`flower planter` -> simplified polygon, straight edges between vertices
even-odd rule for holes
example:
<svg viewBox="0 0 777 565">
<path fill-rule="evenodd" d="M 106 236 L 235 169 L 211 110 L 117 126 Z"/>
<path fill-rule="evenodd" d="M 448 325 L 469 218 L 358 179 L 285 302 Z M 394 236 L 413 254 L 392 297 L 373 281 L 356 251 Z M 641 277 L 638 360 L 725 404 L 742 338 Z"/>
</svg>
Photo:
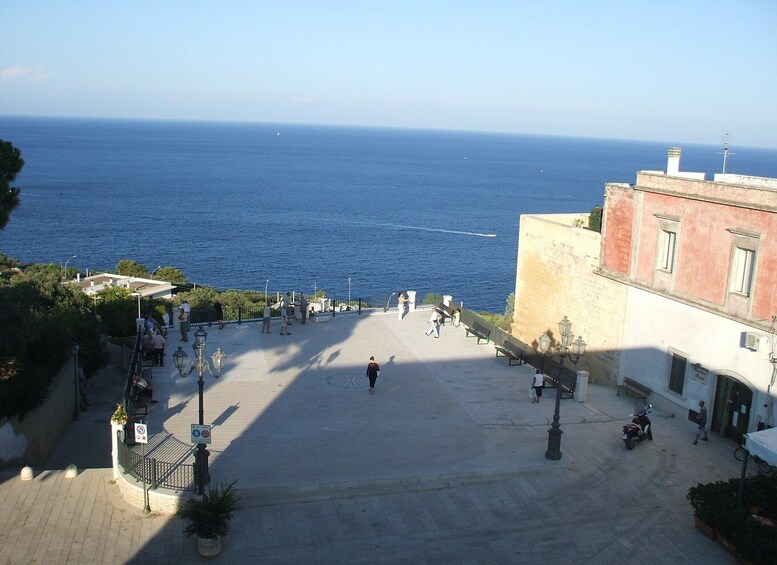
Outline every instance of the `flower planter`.
<svg viewBox="0 0 777 565">
<path fill-rule="evenodd" d="M 729 540 L 719 532 L 716 532 L 717 537 L 716 538 L 718 543 L 727 550 L 731 554 L 736 556 L 737 552 L 736 546 Z"/>
<path fill-rule="evenodd" d="M 712 540 L 716 540 L 716 531 L 700 518 L 694 514 L 694 523 L 695 527 Z"/>
<path fill-rule="evenodd" d="M 204 538 L 197 536 L 198 546 L 198 554 L 205 557 L 212 557 L 221 553 L 221 540 L 220 536 L 213 538 Z"/>
</svg>

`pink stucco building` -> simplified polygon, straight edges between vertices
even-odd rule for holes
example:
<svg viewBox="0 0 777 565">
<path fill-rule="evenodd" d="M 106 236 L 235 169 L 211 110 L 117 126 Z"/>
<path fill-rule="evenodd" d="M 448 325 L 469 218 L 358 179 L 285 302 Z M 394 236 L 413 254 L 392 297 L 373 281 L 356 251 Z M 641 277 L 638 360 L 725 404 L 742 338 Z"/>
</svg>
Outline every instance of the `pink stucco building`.
<svg viewBox="0 0 777 565">
<path fill-rule="evenodd" d="M 774 319 L 777 309 L 777 180 L 739 175 L 716 175 L 712 181 L 706 180 L 703 173 L 687 173 L 679 171 L 680 149 L 670 148 L 667 171 L 639 171 L 635 184 L 606 184 L 599 274 L 627 287 L 618 379 L 629 377 L 651 388 L 656 399 L 684 410 L 697 408 L 699 399 L 708 403 L 711 431 L 736 440 L 745 432 L 775 424 L 774 402 L 776 369 Z"/>
</svg>

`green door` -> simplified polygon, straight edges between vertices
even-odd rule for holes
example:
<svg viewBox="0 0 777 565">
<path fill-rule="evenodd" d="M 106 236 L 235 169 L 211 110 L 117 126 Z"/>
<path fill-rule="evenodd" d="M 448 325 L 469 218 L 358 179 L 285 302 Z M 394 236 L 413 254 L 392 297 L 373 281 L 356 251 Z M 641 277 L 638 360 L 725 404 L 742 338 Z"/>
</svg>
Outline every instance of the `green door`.
<svg viewBox="0 0 777 565">
<path fill-rule="evenodd" d="M 752 399 L 752 391 L 744 384 L 730 377 L 719 375 L 717 379 L 717 383 L 713 413 L 711 431 L 741 444 L 742 435 L 748 432 Z"/>
</svg>

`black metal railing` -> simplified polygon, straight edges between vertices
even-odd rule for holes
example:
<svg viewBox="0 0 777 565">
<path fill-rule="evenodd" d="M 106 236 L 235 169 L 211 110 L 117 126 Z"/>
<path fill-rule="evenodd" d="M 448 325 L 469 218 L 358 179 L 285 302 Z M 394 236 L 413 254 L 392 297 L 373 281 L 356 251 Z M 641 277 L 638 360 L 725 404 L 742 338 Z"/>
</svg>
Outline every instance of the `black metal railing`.
<svg viewBox="0 0 777 565">
<path fill-rule="evenodd" d="M 119 463 L 124 472 L 139 480 L 149 484 L 152 489 L 161 487 L 173 490 L 197 492 L 194 474 L 194 462 L 182 462 L 171 463 L 159 460 L 153 457 L 145 457 L 145 465 L 143 456 L 135 451 L 118 438 L 118 455 Z"/>
<path fill-rule="evenodd" d="M 137 334 L 129 367 L 126 379 L 123 403 L 124 408 L 127 413 L 130 414 L 132 409 L 130 397 L 134 375 L 139 374 L 142 363 L 142 354 L 141 350 L 142 338 L 142 329 L 139 329 Z"/>
<path fill-rule="evenodd" d="M 321 315 L 336 316 L 342 314 L 354 313 L 359 314 L 381 308 L 381 298 L 370 301 L 359 298 L 349 299 L 327 298 L 328 304 L 325 310 L 315 311 L 313 315 Z M 243 306 L 230 306 L 226 305 L 222 307 L 223 319 L 225 324 L 239 324 L 251 322 L 259 322 L 263 319 L 264 304 Z M 190 326 L 204 325 L 213 326 L 218 320 L 215 308 L 193 308 L 190 312 Z M 280 314 L 279 309 L 274 307 L 272 311 L 273 318 L 278 318 Z M 309 306 L 315 308 L 314 304 L 319 302 L 314 299 L 310 299 Z M 289 307 L 291 312 L 295 312 L 294 303 Z"/>
<path fill-rule="evenodd" d="M 450 315 L 455 309 L 460 312 L 461 323 L 471 328 L 475 322 L 491 330 L 490 339 L 495 345 L 502 345 L 505 341 L 509 341 L 524 351 L 523 359 L 526 364 L 542 370 L 544 374 L 554 377 L 565 375 L 573 379 L 577 377 L 576 371 L 567 366 L 563 366 L 548 355 L 544 355 L 532 345 L 527 344 L 497 326 L 486 321 L 474 312 L 459 306 L 453 305 L 443 308 Z"/>
</svg>

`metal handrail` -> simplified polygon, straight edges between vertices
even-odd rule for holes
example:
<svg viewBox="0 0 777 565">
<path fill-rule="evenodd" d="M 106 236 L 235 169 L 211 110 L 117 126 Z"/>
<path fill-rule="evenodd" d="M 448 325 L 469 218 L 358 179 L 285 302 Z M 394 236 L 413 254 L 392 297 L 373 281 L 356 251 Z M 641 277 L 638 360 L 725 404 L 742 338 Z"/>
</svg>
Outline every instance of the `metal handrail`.
<svg viewBox="0 0 777 565">
<path fill-rule="evenodd" d="M 120 465 L 126 473 L 138 480 L 149 484 L 151 489 L 155 489 L 159 487 L 180 491 L 197 492 L 195 479 L 194 463 L 186 463 L 182 462 L 170 463 L 150 457 L 145 457 L 145 466 L 142 456 L 124 443 L 119 436 L 117 443 L 118 447 L 118 459 Z"/>
</svg>

